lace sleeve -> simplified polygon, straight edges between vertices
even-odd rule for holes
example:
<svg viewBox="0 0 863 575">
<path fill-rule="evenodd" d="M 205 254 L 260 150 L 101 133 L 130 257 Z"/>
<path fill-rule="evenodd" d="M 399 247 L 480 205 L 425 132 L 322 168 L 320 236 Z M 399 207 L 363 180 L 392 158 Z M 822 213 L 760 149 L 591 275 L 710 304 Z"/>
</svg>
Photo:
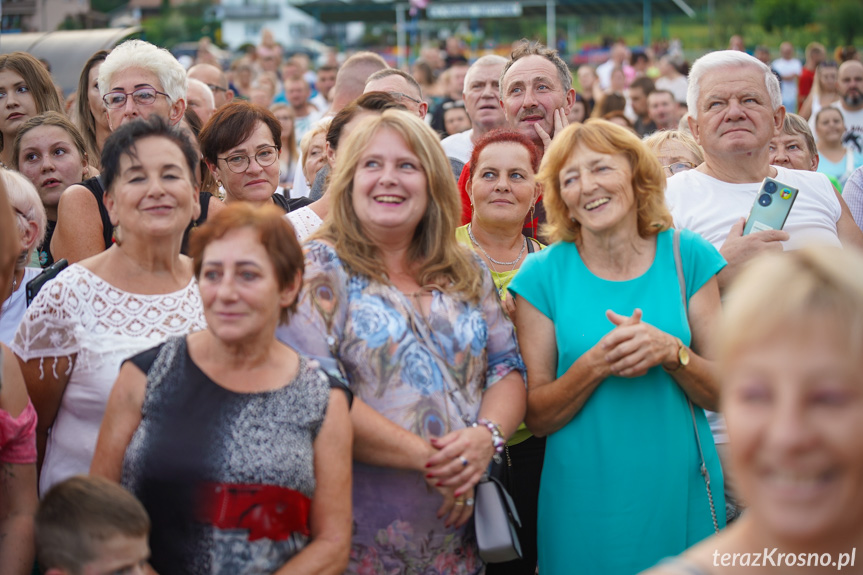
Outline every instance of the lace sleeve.
<svg viewBox="0 0 863 575">
<path fill-rule="evenodd" d="M 69 356 L 78 352 L 79 347 L 76 329 L 81 311 L 81 298 L 76 289 L 76 274 L 64 271 L 40 291 L 26 312 L 10 347 L 17 356 L 26 361 L 36 358 L 57 357 Z"/>
</svg>

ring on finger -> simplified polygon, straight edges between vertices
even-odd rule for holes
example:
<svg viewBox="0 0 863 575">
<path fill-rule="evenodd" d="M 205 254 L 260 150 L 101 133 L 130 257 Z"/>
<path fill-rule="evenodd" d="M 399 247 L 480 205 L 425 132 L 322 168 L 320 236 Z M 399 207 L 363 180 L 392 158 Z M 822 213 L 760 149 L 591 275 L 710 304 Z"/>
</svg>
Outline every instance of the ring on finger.
<svg viewBox="0 0 863 575">
<path fill-rule="evenodd" d="M 470 507 L 475 505 L 475 499 L 473 498 L 467 498 L 464 503 L 465 505 Z"/>
<path fill-rule="evenodd" d="M 462 456 L 457 457 L 460 461 L 462 465 L 466 467 L 469 463 L 469 462 L 466 457 Z"/>
<path fill-rule="evenodd" d="M 466 501 L 463 499 L 456 499 L 453 503 L 457 506 L 461 506 L 465 505 Z"/>
</svg>

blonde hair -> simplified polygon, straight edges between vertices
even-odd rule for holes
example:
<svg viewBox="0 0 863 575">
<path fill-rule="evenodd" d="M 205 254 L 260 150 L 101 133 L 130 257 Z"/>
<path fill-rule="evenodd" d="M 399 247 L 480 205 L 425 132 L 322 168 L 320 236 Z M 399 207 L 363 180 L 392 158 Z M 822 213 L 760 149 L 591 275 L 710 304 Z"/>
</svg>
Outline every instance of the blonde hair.
<svg viewBox="0 0 863 575">
<path fill-rule="evenodd" d="M 718 335 L 717 350 L 722 364 L 740 350 L 780 331 L 811 329 L 811 322 L 816 318 L 834 321 L 840 337 L 856 354 L 863 346 L 863 256 L 853 250 L 830 247 L 814 247 L 783 253 L 765 255 L 750 262 L 737 278 L 728 292 Z"/>
<path fill-rule="evenodd" d="M 602 119 L 591 119 L 583 124 L 573 124 L 556 136 L 542 161 L 537 179 L 543 186 L 543 200 L 548 222 L 544 227 L 543 232 L 550 242 L 564 241 L 578 243 L 581 238 L 581 224 L 570 218 L 568 208 L 561 195 L 560 172 L 576 147 L 580 145 L 602 154 L 622 155 L 629 161 L 632 171 L 632 186 L 636 203 L 638 232 L 641 237 L 649 237 L 672 227 L 672 218 L 664 200 L 665 177 L 663 170 L 656 158 L 632 131 Z"/>
<path fill-rule="evenodd" d="M 651 152 L 658 156 L 662 146 L 669 142 L 676 142 L 682 144 L 696 158 L 699 165 L 704 162 L 703 151 L 692 136 L 685 132 L 678 130 L 662 130 L 654 133 L 643 140 L 643 142 Z"/>
<path fill-rule="evenodd" d="M 461 204 L 451 169 L 436 133 L 416 116 L 404 110 L 385 110 L 381 115 L 364 118 L 348 136 L 344 144 L 339 146 L 340 153 L 327 194 L 331 196 L 331 210 L 328 218 L 314 237 L 332 243 L 343 262 L 355 273 L 365 275 L 378 282 L 389 284 L 387 270 L 381 259 L 379 247 L 366 235 L 353 207 L 353 195 L 354 173 L 371 140 L 382 130 L 389 129 L 399 134 L 417 157 L 426 176 L 428 199 L 426 211 L 413 234 L 407 256 L 410 261 L 421 262 L 415 278 L 421 286 L 436 284 L 449 293 L 459 293 L 469 301 L 476 302 L 481 298 L 482 275 L 471 253 L 456 241 L 455 230 L 460 220 Z"/>
<path fill-rule="evenodd" d="M 314 137 L 322 133 L 326 134 L 329 128 L 332 118 L 328 118 L 318 122 L 311 127 L 303 136 L 299 144 L 300 154 L 304 161 L 308 156 L 308 154 L 311 147 L 311 143 Z"/>
</svg>

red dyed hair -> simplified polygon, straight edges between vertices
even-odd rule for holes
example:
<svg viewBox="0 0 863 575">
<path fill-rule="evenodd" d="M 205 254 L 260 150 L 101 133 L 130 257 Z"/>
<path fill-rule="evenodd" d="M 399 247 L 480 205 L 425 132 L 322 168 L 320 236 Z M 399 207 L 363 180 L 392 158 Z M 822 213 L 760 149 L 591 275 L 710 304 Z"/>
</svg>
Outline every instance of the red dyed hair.
<svg viewBox="0 0 863 575">
<path fill-rule="evenodd" d="M 511 143 L 521 145 L 527 149 L 532 169 L 536 173 L 539 169 L 541 158 L 540 152 L 536 145 L 528 138 L 521 133 L 513 130 L 499 129 L 491 132 L 483 136 L 475 145 L 471 155 L 469 166 L 470 167 L 469 180 L 472 180 L 479 157 L 483 150 L 489 145 L 501 143 Z"/>
</svg>

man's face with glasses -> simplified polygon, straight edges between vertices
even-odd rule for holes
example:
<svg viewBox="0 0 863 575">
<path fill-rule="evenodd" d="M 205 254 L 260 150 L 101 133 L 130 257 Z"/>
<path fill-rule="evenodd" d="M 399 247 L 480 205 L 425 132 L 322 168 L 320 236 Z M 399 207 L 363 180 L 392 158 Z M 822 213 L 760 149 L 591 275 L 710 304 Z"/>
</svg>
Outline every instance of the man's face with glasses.
<svg viewBox="0 0 863 575">
<path fill-rule="evenodd" d="M 185 100 L 175 102 L 166 95 L 158 76 L 149 71 L 138 68 L 129 68 L 116 72 L 111 80 L 110 90 L 103 99 L 107 108 L 109 124 L 112 130 L 127 122 L 140 118 L 148 118 L 152 115 L 159 115 L 175 124 L 181 119 L 185 110 Z"/>
</svg>

